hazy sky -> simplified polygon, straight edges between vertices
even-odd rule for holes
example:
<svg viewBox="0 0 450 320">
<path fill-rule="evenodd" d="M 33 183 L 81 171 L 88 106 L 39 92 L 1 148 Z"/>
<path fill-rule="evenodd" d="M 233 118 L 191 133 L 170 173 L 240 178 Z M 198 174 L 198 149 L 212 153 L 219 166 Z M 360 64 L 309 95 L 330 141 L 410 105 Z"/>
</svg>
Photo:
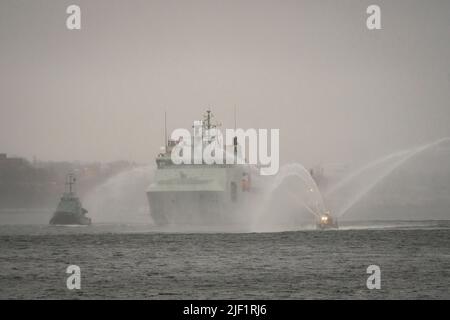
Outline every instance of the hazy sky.
<svg viewBox="0 0 450 320">
<path fill-rule="evenodd" d="M 233 107 L 237 106 L 239 128 L 280 128 L 281 162 L 298 161 L 303 163 L 365 161 L 396 150 L 422 144 L 437 138 L 450 135 L 450 1 L 392 1 L 370 0 L 296 1 L 234 0 L 122 1 L 0 0 L 0 152 L 48 160 L 132 160 L 151 163 L 163 142 L 163 114 L 167 110 L 169 128 L 189 127 L 209 106 L 226 127 L 233 127 Z M 81 5 L 82 28 L 79 32 L 66 30 L 66 8 L 71 4 Z M 366 7 L 371 4 L 379 4 L 382 14 L 382 30 L 370 31 L 366 28 Z"/>
</svg>

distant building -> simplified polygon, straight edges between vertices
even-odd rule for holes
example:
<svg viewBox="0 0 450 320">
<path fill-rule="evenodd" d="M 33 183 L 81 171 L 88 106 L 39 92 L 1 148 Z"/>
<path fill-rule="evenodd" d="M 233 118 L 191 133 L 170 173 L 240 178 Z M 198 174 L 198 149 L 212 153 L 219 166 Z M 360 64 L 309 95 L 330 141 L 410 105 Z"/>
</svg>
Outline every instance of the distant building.
<svg viewBox="0 0 450 320">
<path fill-rule="evenodd" d="M 27 165 L 27 161 L 25 159 L 16 157 L 9 158 L 6 153 L 0 153 L 0 168 L 2 168 L 9 167 L 7 168 L 21 167 L 25 165 Z"/>
<path fill-rule="evenodd" d="M 105 182 L 108 178 L 133 167 L 133 164 L 123 161 L 118 161 L 106 164 L 96 163 L 60 162 L 43 162 L 36 160 L 30 162 L 23 158 L 15 157 L 10 157 L 5 153 L 0 153 L 0 209 L 25 208 L 52 208 L 63 191 L 65 178 L 68 173 L 75 173 L 79 182 L 79 187 L 78 192 L 82 196 L 97 186 Z"/>
</svg>

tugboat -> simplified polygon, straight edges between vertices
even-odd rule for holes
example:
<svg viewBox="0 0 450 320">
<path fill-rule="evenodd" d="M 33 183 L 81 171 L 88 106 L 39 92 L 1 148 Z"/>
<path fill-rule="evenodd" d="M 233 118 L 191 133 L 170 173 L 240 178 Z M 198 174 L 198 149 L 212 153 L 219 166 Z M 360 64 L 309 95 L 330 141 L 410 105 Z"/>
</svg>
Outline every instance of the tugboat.
<svg viewBox="0 0 450 320">
<path fill-rule="evenodd" d="M 316 228 L 320 230 L 331 229 L 338 229 L 338 224 L 336 219 L 333 219 L 333 218 L 328 211 L 321 215 L 320 216 L 318 222 L 317 220 Z"/>
<path fill-rule="evenodd" d="M 53 216 L 50 221 L 50 225 L 91 225 L 91 219 L 88 217 L 86 217 L 87 210 L 82 207 L 82 203 L 76 195 L 74 188 L 76 180 L 75 176 L 71 174 L 66 175 L 65 192 L 61 198 L 56 210 Z"/>
</svg>

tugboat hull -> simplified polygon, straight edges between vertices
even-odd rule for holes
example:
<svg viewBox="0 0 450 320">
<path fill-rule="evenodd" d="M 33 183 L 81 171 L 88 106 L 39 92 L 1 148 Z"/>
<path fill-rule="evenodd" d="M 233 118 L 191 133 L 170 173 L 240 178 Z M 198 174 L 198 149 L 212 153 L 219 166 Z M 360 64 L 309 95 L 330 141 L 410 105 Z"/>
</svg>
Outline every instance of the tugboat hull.
<svg viewBox="0 0 450 320">
<path fill-rule="evenodd" d="M 72 213 L 68 212 L 56 212 L 50 221 L 51 226 L 52 225 L 90 225 L 91 223 L 91 219 L 87 217 Z"/>
<path fill-rule="evenodd" d="M 321 230 L 333 229 L 337 230 L 338 229 L 338 225 L 337 223 L 329 224 L 325 224 L 319 223 L 316 225 L 316 229 Z"/>
</svg>

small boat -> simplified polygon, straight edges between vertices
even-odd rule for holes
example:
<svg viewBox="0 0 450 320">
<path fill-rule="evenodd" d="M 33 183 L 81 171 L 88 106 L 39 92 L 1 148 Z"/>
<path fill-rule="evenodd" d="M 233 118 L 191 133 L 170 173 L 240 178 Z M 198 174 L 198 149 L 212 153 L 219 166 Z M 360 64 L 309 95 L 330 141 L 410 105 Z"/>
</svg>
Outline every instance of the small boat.
<svg viewBox="0 0 450 320">
<path fill-rule="evenodd" d="M 321 215 L 320 216 L 316 224 L 316 228 L 320 230 L 331 229 L 338 229 L 338 226 L 337 219 L 333 218 L 328 211 L 323 214 Z"/>
<path fill-rule="evenodd" d="M 88 211 L 82 207 L 82 203 L 77 196 L 74 189 L 76 180 L 75 176 L 71 174 L 66 175 L 65 192 L 61 198 L 56 210 L 53 216 L 50 221 L 50 225 L 91 225 L 91 218 L 87 217 L 86 214 Z"/>
</svg>

